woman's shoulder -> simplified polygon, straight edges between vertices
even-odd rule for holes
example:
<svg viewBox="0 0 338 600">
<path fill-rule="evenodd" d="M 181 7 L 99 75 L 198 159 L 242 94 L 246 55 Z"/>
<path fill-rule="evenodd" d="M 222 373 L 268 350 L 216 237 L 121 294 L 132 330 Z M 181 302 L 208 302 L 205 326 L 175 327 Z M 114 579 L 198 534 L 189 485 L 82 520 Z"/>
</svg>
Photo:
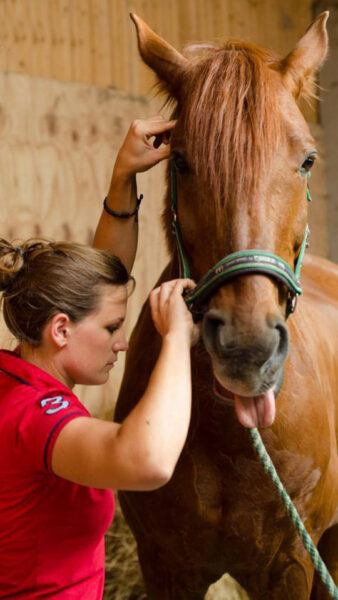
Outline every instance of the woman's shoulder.
<svg viewBox="0 0 338 600">
<path fill-rule="evenodd" d="M 24 463 L 28 460 L 37 468 L 50 470 L 49 459 L 52 448 L 58 435 L 66 424 L 71 420 L 80 416 L 90 417 L 90 414 L 74 393 L 59 381 L 37 367 L 28 363 L 15 354 L 0 350 L 0 438 L 7 447 L 22 457 Z"/>
</svg>

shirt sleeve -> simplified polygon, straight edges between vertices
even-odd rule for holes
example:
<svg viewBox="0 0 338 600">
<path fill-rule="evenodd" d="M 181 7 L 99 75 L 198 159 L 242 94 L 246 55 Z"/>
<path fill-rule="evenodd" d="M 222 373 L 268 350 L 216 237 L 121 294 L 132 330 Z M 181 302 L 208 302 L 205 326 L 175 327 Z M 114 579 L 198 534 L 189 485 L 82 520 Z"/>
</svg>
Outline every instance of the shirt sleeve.
<svg viewBox="0 0 338 600">
<path fill-rule="evenodd" d="M 54 446 L 57 438 L 65 425 L 70 421 L 81 416 L 90 417 L 89 413 L 73 393 L 61 390 L 41 395 L 37 395 L 29 401 L 25 403 L 24 409 L 20 419 L 16 438 L 17 444 L 17 449 L 23 462 L 30 470 L 47 472 L 52 474 L 51 459 Z"/>
</svg>

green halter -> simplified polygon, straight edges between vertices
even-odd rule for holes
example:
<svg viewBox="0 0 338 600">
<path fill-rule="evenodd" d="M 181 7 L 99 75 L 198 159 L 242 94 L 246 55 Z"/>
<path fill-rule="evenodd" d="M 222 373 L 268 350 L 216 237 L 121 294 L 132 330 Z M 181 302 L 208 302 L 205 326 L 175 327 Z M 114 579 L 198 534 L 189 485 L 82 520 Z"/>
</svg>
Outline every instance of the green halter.
<svg viewBox="0 0 338 600">
<path fill-rule="evenodd" d="M 289 291 L 289 295 L 286 310 L 286 317 L 295 311 L 297 297 L 303 293 L 299 281 L 301 268 L 310 228 L 306 225 L 303 241 L 296 262 L 294 271 L 283 259 L 267 251 L 254 249 L 243 251 L 235 252 L 223 258 L 210 269 L 201 279 L 193 291 L 188 293 L 185 299 L 190 310 L 200 304 L 225 282 L 240 275 L 256 273 L 268 275 L 273 277 L 284 284 Z M 190 278 L 190 271 L 182 240 L 177 211 L 177 185 L 174 165 L 172 161 L 171 166 L 171 205 L 173 233 L 175 237 L 179 263 L 179 277 Z M 307 198 L 311 199 L 308 188 L 307 189 Z"/>
</svg>

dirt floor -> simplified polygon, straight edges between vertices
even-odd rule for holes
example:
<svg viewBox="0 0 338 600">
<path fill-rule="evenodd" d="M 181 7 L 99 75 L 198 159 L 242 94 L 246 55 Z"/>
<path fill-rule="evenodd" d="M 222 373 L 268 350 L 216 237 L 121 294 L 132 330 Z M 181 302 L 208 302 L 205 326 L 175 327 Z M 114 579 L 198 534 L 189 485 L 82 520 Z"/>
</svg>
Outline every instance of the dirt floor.
<svg viewBox="0 0 338 600">
<path fill-rule="evenodd" d="M 106 583 L 105 587 L 104 600 L 146 600 L 142 577 L 137 557 L 135 541 L 123 517 L 119 505 L 117 507 L 114 521 L 106 536 Z M 249 598 L 238 584 L 228 575 L 224 575 L 219 581 L 210 587 L 205 597 L 205 600 L 249 600 Z"/>
</svg>

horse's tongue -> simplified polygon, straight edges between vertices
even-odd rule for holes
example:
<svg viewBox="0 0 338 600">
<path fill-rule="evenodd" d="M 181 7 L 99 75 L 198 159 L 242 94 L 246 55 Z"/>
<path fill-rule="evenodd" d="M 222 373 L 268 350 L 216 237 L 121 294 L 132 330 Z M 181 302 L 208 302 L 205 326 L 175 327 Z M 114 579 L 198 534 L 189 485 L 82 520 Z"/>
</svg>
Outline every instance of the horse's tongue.
<svg viewBox="0 0 338 600">
<path fill-rule="evenodd" d="M 263 395 L 252 397 L 245 397 L 234 394 L 234 400 L 235 408 L 238 420 L 245 427 L 251 428 L 258 427 L 270 427 L 274 421 L 275 415 L 275 398 L 273 390 L 270 390 Z"/>
</svg>

